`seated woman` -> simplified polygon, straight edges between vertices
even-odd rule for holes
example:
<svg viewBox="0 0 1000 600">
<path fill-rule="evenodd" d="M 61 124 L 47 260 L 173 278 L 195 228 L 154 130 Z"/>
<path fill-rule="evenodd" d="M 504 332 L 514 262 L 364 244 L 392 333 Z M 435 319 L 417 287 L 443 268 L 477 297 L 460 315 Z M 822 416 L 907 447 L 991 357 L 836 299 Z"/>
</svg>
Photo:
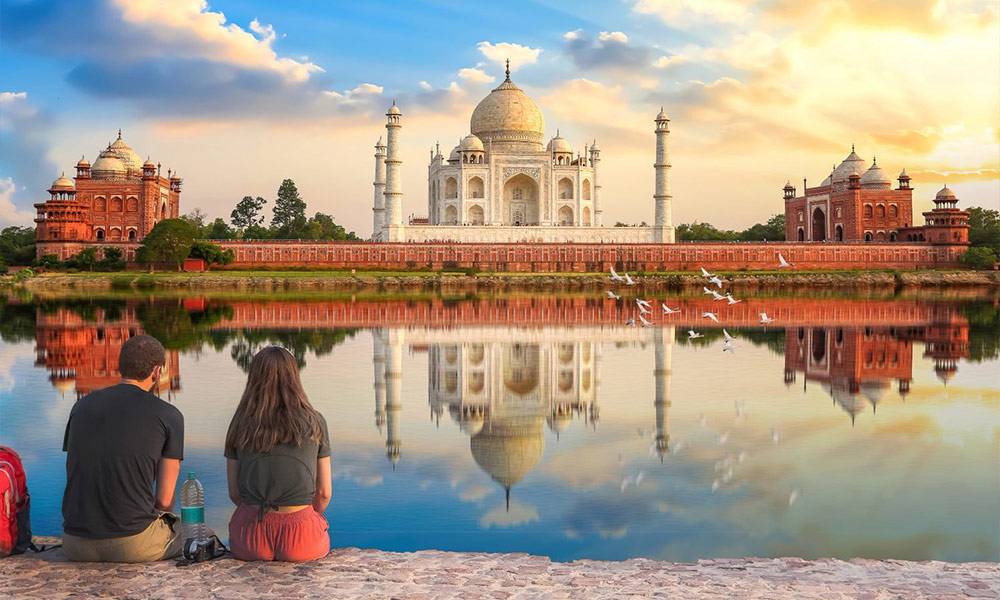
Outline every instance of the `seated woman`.
<svg viewBox="0 0 1000 600">
<path fill-rule="evenodd" d="M 257 353 L 251 363 L 246 387 L 229 427 L 225 445 L 229 495 L 237 507 L 229 523 L 231 549 L 234 557 L 243 560 L 276 560 L 297 562 L 312 560 L 326 555 L 330 548 L 328 525 L 323 513 L 331 498 L 331 469 L 329 436 L 325 419 L 310 404 L 301 384 L 296 359 L 285 348 L 270 346 Z"/>
</svg>

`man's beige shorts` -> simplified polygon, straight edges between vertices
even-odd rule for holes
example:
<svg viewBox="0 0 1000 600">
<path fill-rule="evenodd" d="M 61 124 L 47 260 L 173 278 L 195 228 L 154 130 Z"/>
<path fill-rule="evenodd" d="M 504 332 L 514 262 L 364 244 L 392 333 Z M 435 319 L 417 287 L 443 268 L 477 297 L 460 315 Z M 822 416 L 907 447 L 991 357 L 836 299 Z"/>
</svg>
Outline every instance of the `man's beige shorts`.
<svg viewBox="0 0 1000 600">
<path fill-rule="evenodd" d="M 147 529 L 137 534 L 120 538 L 100 539 L 89 539 L 63 533 L 63 550 L 68 559 L 72 561 L 138 563 L 156 561 L 175 557 L 181 554 L 183 545 L 179 518 L 171 513 L 163 513 L 160 517 L 154 520 Z"/>
</svg>

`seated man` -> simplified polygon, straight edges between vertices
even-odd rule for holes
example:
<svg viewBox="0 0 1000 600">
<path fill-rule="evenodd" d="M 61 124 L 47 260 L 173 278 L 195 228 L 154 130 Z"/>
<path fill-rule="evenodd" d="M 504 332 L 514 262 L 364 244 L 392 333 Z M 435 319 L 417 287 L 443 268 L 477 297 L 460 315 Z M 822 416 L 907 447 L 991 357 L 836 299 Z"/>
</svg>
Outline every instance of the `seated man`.
<svg viewBox="0 0 1000 600">
<path fill-rule="evenodd" d="M 91 393 L 76 402 L 71 411 L 65 432 L 63 449 L 67 454 L 67 481 L 62 504 L 65 555 L 73 561 L 147 562 L 178 556 L 182 550 L 181 527 L 177 516 L 171 513 L 177 477 L 183 455 L 184 422 L 180 410 L 151 393 L 158 383 L 165 360 L 165 349 L 155 338 L 139 334 L 123 343 L 119 358 L 120 383 Z"/>
</svg>

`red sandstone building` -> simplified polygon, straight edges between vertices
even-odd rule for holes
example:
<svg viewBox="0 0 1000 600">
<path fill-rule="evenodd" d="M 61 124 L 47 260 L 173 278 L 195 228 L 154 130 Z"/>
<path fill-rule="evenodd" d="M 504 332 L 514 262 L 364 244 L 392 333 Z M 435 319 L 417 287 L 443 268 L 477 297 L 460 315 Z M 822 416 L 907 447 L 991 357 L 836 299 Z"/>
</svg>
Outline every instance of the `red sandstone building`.
<svg viewBox="0 0 1000 600">
<path fill-rule="evenodd" d="M 936 196 L 934 210 L 923 213 L 927 225 L 915 226 L 913 220 L 911 179 L 904 169 L 898 177 L 898 187 L 892 190 L 892 179 L 874 160 L 868 169 L 852 147 L 851 154 L 816 187 L 804 187 L 804 196 L 797 196 L 795 187 L 789 182 L 783 187 L 785 206 L 786 240 L 792 242 L 912 242 L 959 246 L 968 245 L 968 212 L 956 208 L 957 198 L 946 185 Z"/>
<path fill-rule="evenodd" d="M 102 248 L 113 246 L 121 248 L 125 259 L 133 260 L 135 247 L 159 220 L 179 217 L 179 199 L 182 180 L 168 169 L 167 178 L 160 175 L 160 165 L 148 160 L 144 161 L 122 140 L 120 130 L 118 138 L 99 154 L 92 166 L 84 157 L 77 164 L 74 182 L 62 175 L 56 179 L 49 190 L 50 199 L 36 205 L 36 256 L 55 255 L 61 260 L 68 259 L 86 247 L 95 246 Z"/>
</svg>

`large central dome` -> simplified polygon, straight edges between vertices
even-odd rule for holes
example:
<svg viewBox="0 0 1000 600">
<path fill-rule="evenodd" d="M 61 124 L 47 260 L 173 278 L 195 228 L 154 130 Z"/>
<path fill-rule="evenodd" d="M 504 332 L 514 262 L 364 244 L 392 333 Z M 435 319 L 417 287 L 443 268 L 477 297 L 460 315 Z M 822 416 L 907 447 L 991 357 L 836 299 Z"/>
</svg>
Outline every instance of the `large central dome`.
<svg viewBox="0 0 1000 600">
<path fill-rule="evenodd" d="M 541 111 L 535 102 L 511 81 L 508 70 L 506 80 L 477 105 L 471 117 L 471 133 L 481 139 L 487 149 L 491 148 L 495 151 L 543 151 L 544 119 Z"/>
</svg>

